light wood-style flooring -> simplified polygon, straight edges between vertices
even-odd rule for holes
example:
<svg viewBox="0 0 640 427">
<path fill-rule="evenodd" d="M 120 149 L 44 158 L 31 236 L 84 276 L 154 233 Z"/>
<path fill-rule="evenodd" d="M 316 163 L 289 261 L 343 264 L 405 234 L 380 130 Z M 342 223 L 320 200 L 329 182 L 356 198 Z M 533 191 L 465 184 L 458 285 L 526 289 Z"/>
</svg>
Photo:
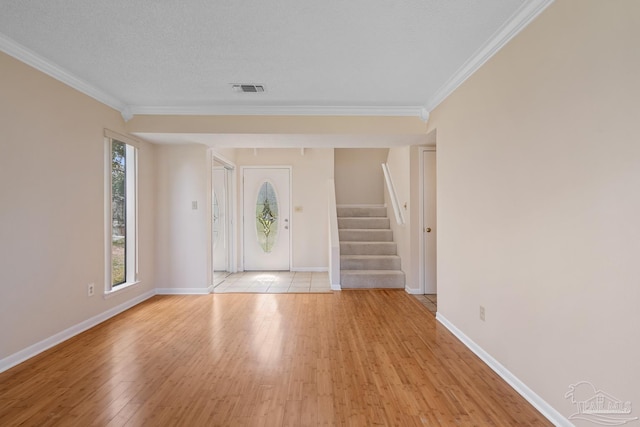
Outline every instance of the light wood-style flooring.
<svg viewBox="0 0 640 427">
<path fill-rule="evenodd" d="M 386 425 L 391 426 L 514 426 L 547 425 L 551 424 L 455 338 L 416 299 L 401 290 L 366 290 L 316 294 L 220 294 L 201 296 L 157 296 L 88 331 L 0 375 L 0 426 L 240 426 Z"/>
</svg>

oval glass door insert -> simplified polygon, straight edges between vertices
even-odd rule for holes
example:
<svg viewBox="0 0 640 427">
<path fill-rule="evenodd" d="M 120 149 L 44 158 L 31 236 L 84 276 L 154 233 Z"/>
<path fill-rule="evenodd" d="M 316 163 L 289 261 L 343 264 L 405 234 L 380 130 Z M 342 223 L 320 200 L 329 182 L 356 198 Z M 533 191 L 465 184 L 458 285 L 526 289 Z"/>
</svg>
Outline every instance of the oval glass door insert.
<svg viewBox="0 0 640 427">
<path fill-rule="evenodd" d="M 279 216 L 278 215 L 278 203 L 274 188 L 270 183 L 265 181 L 261 186 L 258 195 L 256 203 L 256 226 L 258 243 L 265 253 L 270 253 L 274 246 L 277 240 Z"/>
</svg>

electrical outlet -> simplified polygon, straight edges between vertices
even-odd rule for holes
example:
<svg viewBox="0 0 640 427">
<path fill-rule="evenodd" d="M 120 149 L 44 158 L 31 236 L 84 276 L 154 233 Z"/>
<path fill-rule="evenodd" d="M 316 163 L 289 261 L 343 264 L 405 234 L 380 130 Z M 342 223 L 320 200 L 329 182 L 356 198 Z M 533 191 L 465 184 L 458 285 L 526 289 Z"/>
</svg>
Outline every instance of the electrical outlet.
<svg viewBox="0 0 640 427">
<path fill-rule="evenodd" d="M 480 306 L 479 309 L 479 316 L 481 321 L 485 321 L 485 310 L 484 306 Z"/>
<path fill-rule="evenodd" d="M 87 285 L 87 294 L 89 297 L 94 295 L 94 290 L 95 286 L 94 283 L 91 283 Z"/>
</svg>

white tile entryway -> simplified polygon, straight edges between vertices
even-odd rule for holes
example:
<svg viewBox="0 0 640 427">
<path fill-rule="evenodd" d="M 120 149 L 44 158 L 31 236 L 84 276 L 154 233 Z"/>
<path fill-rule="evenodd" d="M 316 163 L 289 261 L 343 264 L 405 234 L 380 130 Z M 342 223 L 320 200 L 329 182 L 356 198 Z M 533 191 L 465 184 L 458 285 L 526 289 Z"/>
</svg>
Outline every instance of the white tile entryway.
<svg viewBox="0 0 640 427">
<path fill-rule="evenodd" d="M 214 293 L 323 293 L 331 292 L 329 277 L 327 272 L 273 272 L 249 272 L 235 273 L 228 276 L 218 285 L 214 289 Z"/>
</svg>

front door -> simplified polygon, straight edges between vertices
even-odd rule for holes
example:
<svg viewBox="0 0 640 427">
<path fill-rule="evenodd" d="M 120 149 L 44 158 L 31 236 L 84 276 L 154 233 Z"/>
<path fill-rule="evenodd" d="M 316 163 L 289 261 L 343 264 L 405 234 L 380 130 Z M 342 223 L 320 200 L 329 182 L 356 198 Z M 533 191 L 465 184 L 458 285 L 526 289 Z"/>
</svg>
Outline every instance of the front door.
<svg viewBox="0 0 640 427">
<path fill-rule="evenodd" d="M 266 168 L 243 168 L 243 232 L 244 270 L 264 271 L 271 270 L 290 270 L 290 168 L 278 167 Z"/>
</svg>

